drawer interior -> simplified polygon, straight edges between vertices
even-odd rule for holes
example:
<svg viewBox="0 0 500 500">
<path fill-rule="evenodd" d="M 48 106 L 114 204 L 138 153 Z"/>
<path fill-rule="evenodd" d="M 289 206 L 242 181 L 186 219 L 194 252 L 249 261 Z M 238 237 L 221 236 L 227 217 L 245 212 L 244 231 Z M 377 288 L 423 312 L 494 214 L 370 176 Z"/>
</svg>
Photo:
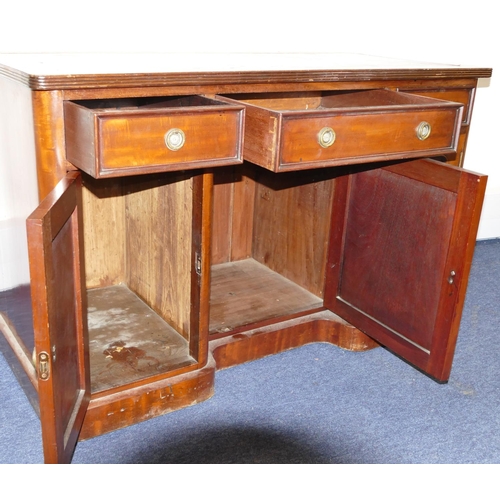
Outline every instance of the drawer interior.
<svg viewBox="0 0 500 500">
<path fill-rule="evenodd" d="M 303 111 L 345 110 L 350 109 L 357 112 L 364 110 L 371 111 L 377 109 L 395 109 L 402 107 L 409 109 L 423 107 L 447 106 L 447 101 L 393 91 L 376 89 L 378 90 L 361 90 L 285 93 L 245 94 L 231 95 L 232 99 L 248 104 L 264 108 L 269 110 L 286 112 Z"/>
<path fill-rule="evenodd" d="M 89 100 L 79 100 L 71 101 L 78 105 L 87 108 L 96 112 L 119 112 L 136 110 L 161 109 L 172 109 L 188 107 L 207 106 L 220 106 L 221 102 L 199 95 L 188 95 L 186 96 L 135 97 L 127 98 L 95 99 Z"/>
</svg>

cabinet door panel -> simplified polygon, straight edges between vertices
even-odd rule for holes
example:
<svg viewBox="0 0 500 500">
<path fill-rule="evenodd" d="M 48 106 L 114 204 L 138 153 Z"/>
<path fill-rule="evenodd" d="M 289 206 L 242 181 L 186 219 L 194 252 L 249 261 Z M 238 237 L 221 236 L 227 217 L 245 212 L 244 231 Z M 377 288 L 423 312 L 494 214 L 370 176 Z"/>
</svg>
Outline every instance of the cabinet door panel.
<svg viewBox="0 0 500 500">
<path fill-rule="evenodd" d="M 27 220 L 35 341 L 37 374 L 44 453 L 46 462 L 59 463 L 70 462 L 89 400 L 90 390 L 86 308 L 86 296 L 84 284 L 83 251 L 81 237 L 81 186 L 79 173 L 72 173 L 62 180 Z"/>
<path fill-rule="evenodd" d="M 449 376 L 466 288 L 486 181 L 486 177 L 430 160 L 418 160 L 389 167 L 371 170 L 338 179 L 335 197 L 325 303 L 330 309 L 408 361 L 438 380 L 445 381 Z"/>
</svg>

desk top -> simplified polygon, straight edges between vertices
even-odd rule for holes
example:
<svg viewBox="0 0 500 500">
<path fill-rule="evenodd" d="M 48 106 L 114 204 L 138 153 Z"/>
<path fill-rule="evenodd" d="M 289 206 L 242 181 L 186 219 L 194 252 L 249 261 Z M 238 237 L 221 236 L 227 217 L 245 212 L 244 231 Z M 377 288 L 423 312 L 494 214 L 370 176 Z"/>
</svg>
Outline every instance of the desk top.
<svg viewBox="0 0 500 500">
<path fill-rule="evenodd" d="M 35 90 L 48 90 L 84 88 L 121 88 L 135 86 L 194 85 L 219 84 L 308 82 L 411 78 L 427 79 L 434 78 L 489 78 L 493 72 L 490 68 L 484 68 L 410 61 L 358 54 L 336 53 L 176 53 L 81 53 L 75 54 L 59 53 L 55 54 L 0 54 L 0 74 L 20 82 Z"/>
</svg>

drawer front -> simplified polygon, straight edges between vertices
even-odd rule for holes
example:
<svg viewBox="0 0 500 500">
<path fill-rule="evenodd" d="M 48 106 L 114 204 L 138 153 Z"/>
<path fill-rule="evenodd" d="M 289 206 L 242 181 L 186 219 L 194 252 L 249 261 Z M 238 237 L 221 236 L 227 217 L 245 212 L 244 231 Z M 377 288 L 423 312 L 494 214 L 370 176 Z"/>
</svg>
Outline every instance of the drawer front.
<svg viewBox="0 0 500 500">
<path fill-rule="evenodd" d="M 282 169 L 303 163 L 327 163 L 331 165 L 354 163 L 370 160 L 396 159 L 418 155 L 431 155 L 435 152 L 453 151 L 456 146 L 454 132 L 457 120 L 457 114 L 453 109 L 444 111 L 427 111 L 374 114 L 359 114 L 336 116 L 326 116 L 296 119 L 290 118 L 284 119 L 282 128 L 280 169 Z M 319 138 L 321 131 L 326 129 L 334 130 L 335 139 L 332 145 L 322 146 Z M 419 138 L 417 131 L 420 124 L 430 124 L 430 134 L 426 139 Z"/>
<path fill-rule="evenodd" d="M 277 172 L 282 171 L 335 166 L 377 161 L 393 160 L 450 154 L 456 153 L 464 104 L 421 96 L 386 90 L 346 92 L 318 92 L 287 94 L 260 94 L 232 96 L 227 98 L 246 105 L 246 114 L 244 158 L 263 167 Z"/>
<path fill-rule="evenodd" d="M 100 141 L 99 156 L 101 170 L 107 170 L 162 165 L 190 164 L 196 162 L 205 162 L 229 159 L 233 162 L 239 158 L 239 116 L 233 112 L 200 112 L 195 114 L 179 114 L 173 115 L 113 118 L 99 118 L 98 132 Z M 167 145 L 169 132 L 173 144 Z M 181 147 L 176 149 L 182 143 Z"/>
<path fill-rule="evenodd" d="M 198 96 L 193 99 L 184 98 L 151 104 L 149 99 L 138 100 L 137 106 L 128 106 L 124 103 L 105 103 L 106 108 L 101 108 L 99 103 L 65 103 L 66 148 L 68 160 L 76 166 L 96 178 L 130 175 L 237 164 L 242 162 L 242 147 L 244 120 L 244 106 L 234 106 Z"/>
</svg>

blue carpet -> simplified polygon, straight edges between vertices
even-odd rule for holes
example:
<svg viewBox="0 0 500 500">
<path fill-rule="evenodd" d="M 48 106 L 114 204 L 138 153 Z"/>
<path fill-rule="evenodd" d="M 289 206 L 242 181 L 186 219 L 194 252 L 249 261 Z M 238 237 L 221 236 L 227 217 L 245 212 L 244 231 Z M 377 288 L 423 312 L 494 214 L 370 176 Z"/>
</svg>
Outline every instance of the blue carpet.
<svg viewBox="0 0 500 500">
<path fill-rule="evenodd" d="M 381 348 L 364 353 L 351 353 L 326 344 L 311 345 L 216 373 L 216 395 L 208 401 L 137 425 L 80 443 L 77 447 L 73 463 L 375 463 L 383 464 L 408 463 L 500 463 L 500 313 L 500 240 L 489 240 L 477 244 L 455 359 L 449 384 L 439 385 Z M 0 357 L 0 463 L 43 463 L 39 421 L 3 358 Z"/>
</svg>

